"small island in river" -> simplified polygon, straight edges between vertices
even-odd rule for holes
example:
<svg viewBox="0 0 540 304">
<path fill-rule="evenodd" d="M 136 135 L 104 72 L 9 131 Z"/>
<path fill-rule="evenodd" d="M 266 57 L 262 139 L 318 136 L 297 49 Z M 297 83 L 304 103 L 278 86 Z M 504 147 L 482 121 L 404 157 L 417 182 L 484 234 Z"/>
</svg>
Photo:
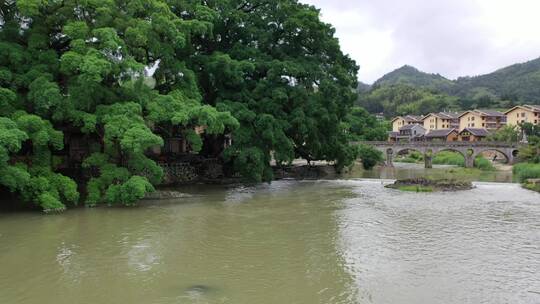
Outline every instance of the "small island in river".
<svg viewBox="0 0 540 304">
<path fill-rule="evenodd" d="M 404 179 L 398 180 L 392 184 L 385 186 L 388 188 L 396 189 L 404 191 L 421 192 L 427 192 L 456 191 L 469 190 L 475 188 L 470 181 L 466 181 L 451 179 L 437 179 L 415 178 L 411 179 Z"/>
</svg>

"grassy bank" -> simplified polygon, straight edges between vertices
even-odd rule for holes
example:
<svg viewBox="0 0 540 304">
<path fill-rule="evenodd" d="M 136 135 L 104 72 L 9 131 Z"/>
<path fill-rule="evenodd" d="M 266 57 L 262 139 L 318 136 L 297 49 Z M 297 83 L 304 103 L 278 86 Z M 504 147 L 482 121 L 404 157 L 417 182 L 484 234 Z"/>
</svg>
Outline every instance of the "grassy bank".
<svg viewBox="0 0 540 304">
<path fill-rule="evenodd" d="M 519 163 L 514 166 L 513 171 L 514 175 L 522 184 L 524 188 L 535 191 L 540 192 L 540 184 L 536 183 L 529 182 L 530 180 L 535 179 L 540 179 L 540 164 L 528 163 Z"/>
<path fill-rule="evenodd" d="M 523 183 L 524 182 L 528 179 L 533 179 L 540 178 L 540 164 L 526 163 L 518 163 L 520 164 L 516 164 L 513 168 L 513 172 L 519 181 Z"/>
</svg>

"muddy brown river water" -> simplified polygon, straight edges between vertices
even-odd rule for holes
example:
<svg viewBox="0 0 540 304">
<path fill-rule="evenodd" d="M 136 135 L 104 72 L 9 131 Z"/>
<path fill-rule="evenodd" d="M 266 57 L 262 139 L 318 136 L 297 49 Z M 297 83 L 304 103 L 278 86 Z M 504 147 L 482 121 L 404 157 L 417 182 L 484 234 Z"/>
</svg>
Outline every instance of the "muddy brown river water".
<svg viewBox="0 0 540 304">
<path fill-rule="evenodd" d="M 521 189 L 519 185 L 478 182 L 475 190 L 453 193 L 406 193 L 384 188 L 388 180 L 351 179 L 320 181 L 282 181 L 256 186 L 204 186 L 181 188 L 192 197 L 165 201 L 148 201 L 135 208 L 119 208 L 73 209 L 59 215 L 45 216 L 37 213 L 15 212 L 0 214 L 0 303 L 55 304 L 89 303 L 96 304 L 121 303 L 229 303 L 233 304 L 400 303 L 460 304 L 467 303 L 540 303 L 540 194 Z"/>
</svg>

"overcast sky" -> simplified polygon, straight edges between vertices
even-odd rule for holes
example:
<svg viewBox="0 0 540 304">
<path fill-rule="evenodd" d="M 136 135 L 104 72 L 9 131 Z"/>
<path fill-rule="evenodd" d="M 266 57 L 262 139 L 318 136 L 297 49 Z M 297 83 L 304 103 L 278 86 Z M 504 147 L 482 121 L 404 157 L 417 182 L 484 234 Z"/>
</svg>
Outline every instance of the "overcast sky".
<svg viewBox="0 0 540 304">
<path fill-rule="evenodd" d="M 324 21 L 332 24 L 336 29 L 343 50 L 350 55 L 360 66 L 359 79 L 364 82 L 371 83 L 383 75 L 407 63 L 429 73 L 439 73 L 446 77 L 453 79 L 459 76 L 471 76 L 488 73 L 511 64 L 530 60 L 540 57 L 540 0 L 299 0 L 302 2 L 312 4 L 321 9 L 322 17 Z"/>
</svg>

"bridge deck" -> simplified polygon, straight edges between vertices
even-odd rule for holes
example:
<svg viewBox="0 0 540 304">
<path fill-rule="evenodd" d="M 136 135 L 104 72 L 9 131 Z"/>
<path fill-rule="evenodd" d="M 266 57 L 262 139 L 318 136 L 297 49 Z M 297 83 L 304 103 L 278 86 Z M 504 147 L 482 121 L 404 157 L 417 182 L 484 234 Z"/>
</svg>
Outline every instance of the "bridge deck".
<svg viewBox="0 0 540 304">
<path fill-rule="evenodd" d="M 386 154 L 386 162 L 388 166 L 392 166 L 394 155 L 407 150 L 415 150 L 424 154 L 425 165 L 427 169 L 432 167 L 431 160 L 433 155 L 442 151 L 449 150 L 455 151 L 463 155 L 466 167 L 473 167 L 476 157 L 489 150 L 493 150 L 503 154 L 509 164 L 513 164 L 518 153 L 518 149 L 527 144 L 519 143 L 493 142 L 464 142 L 460 141 L 450 142 L 427 142 L 423 141 L 415 142 L 407 142 L 367 141 L 365 142 L 356 142 L 351 144 L 363 144 L 372 146 L 376 149 Z"/>
<path fill-rule="evenodd" d="M 450 142 L 425 142 L 421 141 L 417 142 L 398 142 L 376 141 L 366 141 L 364 142 L 352 142 L 352 144 L 364 144 L 373 146 L 396 147 L 414 146 L 419 147 L 473 147 L 484 148 L 488 147 L 493 148 L 519 148 L 527 145 L 523 143 L 490 142 L 464 142 L 460 141 Z"/>
</svg>

